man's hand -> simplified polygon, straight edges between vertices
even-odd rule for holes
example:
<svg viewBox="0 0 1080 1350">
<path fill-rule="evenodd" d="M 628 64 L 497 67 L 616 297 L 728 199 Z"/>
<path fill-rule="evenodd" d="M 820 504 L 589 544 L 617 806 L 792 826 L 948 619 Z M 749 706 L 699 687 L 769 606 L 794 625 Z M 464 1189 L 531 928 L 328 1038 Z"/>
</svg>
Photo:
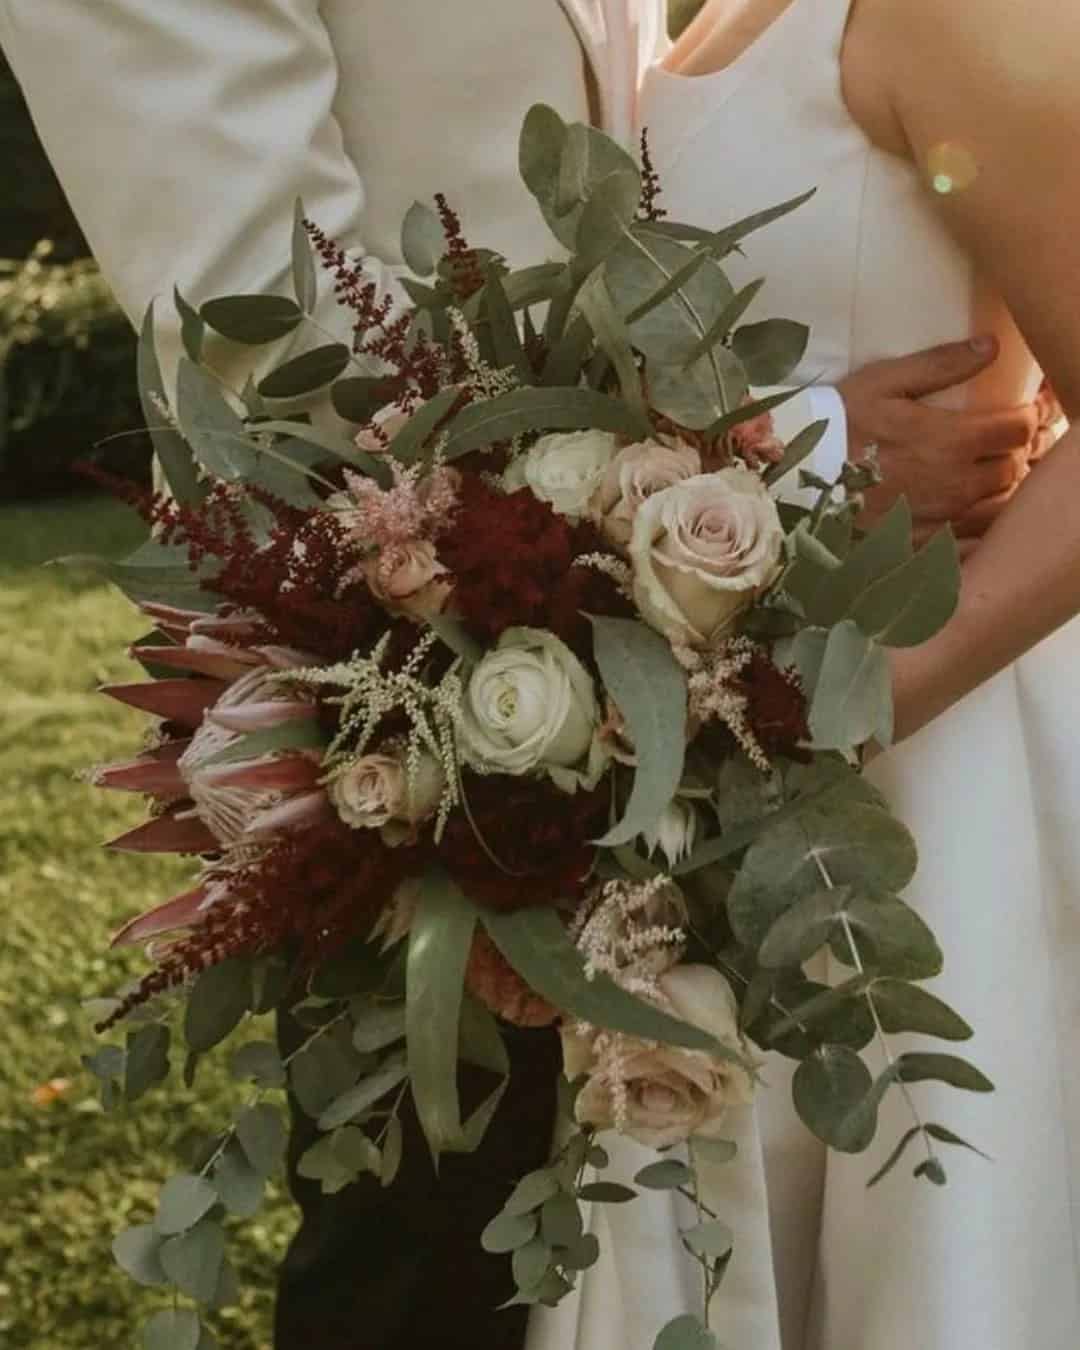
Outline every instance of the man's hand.
<svg viewBox="0 0 1080 1350">
<path fill-rule="evenodd" d="M 873 363 L 854 373 L 837 385 L 847 410 L 850 459 L 856 459 L 876 445 L 884 481 L 868 492 L 861 524 L 873 525 L 901 495 L 906 497 L 912 509 L 917 541 L 922 541 L 948 521 L 961 540 L 976 541 L 987 529 L 1027 475 L 1030 457 L 1037 450 L 1040 416 L 1036 403 L 999 413 L 958 412 L 927 405 L 919 400 L 970 380 L 995 361 L 999 345 L 991 337 L 933 348 L 907 357 Z"/>
</svg>

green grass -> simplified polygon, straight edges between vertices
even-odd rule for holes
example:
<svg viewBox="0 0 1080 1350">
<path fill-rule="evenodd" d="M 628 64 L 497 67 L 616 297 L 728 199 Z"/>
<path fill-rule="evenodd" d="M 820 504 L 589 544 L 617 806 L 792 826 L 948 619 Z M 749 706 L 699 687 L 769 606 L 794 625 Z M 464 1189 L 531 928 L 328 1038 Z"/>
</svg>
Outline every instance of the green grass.
<svg viewBox="0 0 1080 1350">
<path fill-rule="evenodd" d="M 187 869 L 178 861 L 104 853 L 99 844 L 143 816 L 139 800 L 91 789 L 75 776 L 89 765 L 133 753 L 146 720 L 94 693 L 100 682 L 136 675 L 124 647 L 147 627 L 122 597 L 100 583 L 42 563 L 61 554 L 123 554 L 139 541 L 141 528 L 124 508 L 98 499 L 0 508 L 0 910 L 4 924 L 0 953 L 0 1344 L 7 1350 L 89 1350 L 97 1346 L 135 1347 L 138 1325 L 160 1300 L 114 1268 L 108 1246 L 116 1230 L 149 1219 L 158 1184 L 177 1166 L 174 1145 L 185 1129 L 227 1124 L 236 1092 L 213 1062 L 202 1065 L 196 1093 L 159 1088 L 135 1106 L 102 1114 L 93 1082 L 78 1061 L 94 1040 L 80 1002 L 113 990 L 146 964 L 142 954 L 109 954 L 108 935 L 128 916 L 172 891 Z M 226 1350 L 261 1350 L 268 1347 L 273 1273 L 294 1219 L 277 1191 L 269 1207 L 230 1243 L 244 1290 L 243 1302 L 215 1319 L 215 1329 Z M 69 1089 L 49 1106 L 34 1105 L 34 1089 L 56 1077 L 71 1080 Z"/>
</svg>

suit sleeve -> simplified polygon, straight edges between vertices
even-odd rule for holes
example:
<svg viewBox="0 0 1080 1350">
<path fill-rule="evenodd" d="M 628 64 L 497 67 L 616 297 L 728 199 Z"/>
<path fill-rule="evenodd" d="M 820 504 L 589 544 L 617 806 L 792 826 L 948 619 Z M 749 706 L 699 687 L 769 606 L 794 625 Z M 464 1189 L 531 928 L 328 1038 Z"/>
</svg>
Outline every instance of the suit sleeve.
<svg viewBox="0 0 1080 1350">
<path fill-rule="evenodd" d="M 138 324 L 151 298 L 162 297 L 158 309 L 164 369 L 171 372 L 178 354 L 178 324 L 170 299 L 174 283 L 196 304 L 218 294 L 286 291 L 294 198 L 302 195 L 309 215 L 352 252 L 360 248 L 364 190 L 358 169 L 346 152 L 333 109 L 339 79 L 335 55 L 317 0 L 267 0 L 241 5 L 210 0 L 0 0 L 0 39 L 25 95 L 39 134 L 103 272 L 131 320 Z M 334 300 L 327 294 L 322 317 L 329 319 Z"/>
</svg>

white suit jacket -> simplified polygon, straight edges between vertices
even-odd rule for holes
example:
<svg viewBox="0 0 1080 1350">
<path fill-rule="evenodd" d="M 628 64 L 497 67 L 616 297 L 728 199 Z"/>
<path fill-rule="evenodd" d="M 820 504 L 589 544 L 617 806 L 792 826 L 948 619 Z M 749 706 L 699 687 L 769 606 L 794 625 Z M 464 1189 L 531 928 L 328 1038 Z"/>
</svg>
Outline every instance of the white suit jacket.
<svg viewBox="0 0 1080 1350">
<path fill-rule="evenodd" d="M 122 305 L 136 324 L 152 298 L 159 295 L 159 337 L 167 379 L 180 350 L 170 298 L 174 282 L 196 304 L 218 294 L 286 291 L 293 201 L 300 194 L 312 219 L 351 251 L 371 255 L 370 270 L 399 261 L 399 225 L 411 202 L 445 190 L 475 242 L 499 247 L 516 263 L 541 261 L 557 248 L 517 173 L 517 139 L 524 113 L 535 101 L 548 102 L 569 119 L 587 119 L 592 110 L 619 139 L 632 139 L 638 75 L 665 42 L 665 0 L 0 0 L 0 40 L 25 94 L 40 136 L 95 255 Z M 319 320 L 339 332 L 328 293 Z"/>
</svg>

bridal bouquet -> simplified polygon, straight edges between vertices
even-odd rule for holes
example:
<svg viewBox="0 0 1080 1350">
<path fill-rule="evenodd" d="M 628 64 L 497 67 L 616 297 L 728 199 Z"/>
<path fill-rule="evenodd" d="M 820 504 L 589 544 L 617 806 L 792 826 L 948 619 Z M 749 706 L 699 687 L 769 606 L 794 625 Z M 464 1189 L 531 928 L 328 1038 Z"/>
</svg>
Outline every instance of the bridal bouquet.
<svg viewBox="0 0 1080 1350">
<path fill-rule="evenodd" d="M 500 254 L 470 245 L 447 201 L 411 209 L 403 227 L 407 304 L 385 298 L 299 208 L 294 240 L 295 297 L 235 296 L 187 307 L 175 413 L 166 405 L 149 316 L 139 352 L 144 404 L 171 493 L 134 499 L 152 526 L 151 538 L 128 562 L 103 566 L 156 627 L 133 651 L 151 678 L 105 691 L 154 718 L 140 755 L 96 770 L 98 785 L 147 794 L 152 817 L 112 846 L 199 855 L 190 889 L 129 922 L 116 941 L 146 944 L 154 968 L 101 1009 L 101 1031 L 123 1026 L 127 1037 L 86 1058 L 109 1099 L 134 1100 L 167 1077 L 175 1047 L 190 1086 L 200 1058 L 239 1031 L 228 1064 L 252 1097 L 192 1169 L 167 1179 L 153 1220 L 118 1235 L 114 1255 L 141 1284 L 167 1286 L 210 1309 L 234 1295 L 222 1220 L 252 1214 L 286 1144 L 276 1098 L 286 1087 L 322 1133 L 298 1167 L 330 1193 L 369 1173 L 391 1186 L 402 1157 L 401 1107 L 409 1096 L 432 1153 L 473 1150 L 498 1108 L 509 1065 L 500 1026 L 558 1024 L 564 1048 L 563 1124 L 550 1166 L 520 1179 L 482 1240 L 511 1264 L 519 1302 L 555 1304 L 599 1255 L 581 1205 L 632 1202 L 638 1188 L 677 1188 L 698 1205 L 681 1239 L 702 1268 L 705 1313 L 659 1327 L 658 1350 L 711 1346 L 707 1307 L 739 1238 L 708 1205 L 698 1170 L 731 1159 L 730 1114 L 751 1102 L 765 1050 L 795 1058 L 794 1108 L 813 1134 L 846 1153 L 870 1146 L 882 1097 L 894 1087 L 912 1103 L 912 1125 L 878 1175 L 918 1140 L 917 1176 L 946 1181 L 937 1145 L 964 1142 L 918 1114 L 907 1085 L 930 1078 L 980 1092 L 991 1084 L 957 1056 L 889 1048 L 895 1031 L 963 1040 L 968 1025 L 921 984 L 943 966 L 936 940 L 900 895 L 917 867 L 914 841 L 858 770 L 862 746 L 891 737 L 888 648 L 923 642 L 950 616 L 959 586 L 955 547 L 946 531 L 915 553 L 903 503 L 867 535 L 856 524 L 873 465 L 848 466 L 836 485 L 802 474 L 814 505 L 783 504 L 775 488 L 815 446 L 821 424 L 782 446 L 752 388 L 780 384 L 803 356 L 807 330 L 790 321 L 739 322 L 761 283 L 735 293 L 720 264 L 744 237 L 797 205 L 796 201 L 714 233 L 664 219 L 655 174 L 598 132 L 537 106 L 522 129 L 521 172 L 567 259 L 510 271 Z M 250 348 L 289 344 L 240 390 L 226 387 L 208 354 L 207 328 Z M 148 1323 L 146 1345 L 184 1350 L 212 1344 L 198 1313 L 175 1299 Z M 660 1151 L 631 1185 L 602 1178 L 610 1128 Z M 322 264 L 352 333 L 338 342 L 311 320 Z M 290 1054 L 256 1031 L 259 1017 L 288 1009 L 308 1033 Z M 459 1059 L 489 1071 L 491 1094 L 468 1115 L 458 1098 Z M 319 430 L 295 401 L 325 388 L 350 435 Z M 826 947 L 846 975 L 831 986 L 809 978 L 805 963 Z"/>
</svg>

